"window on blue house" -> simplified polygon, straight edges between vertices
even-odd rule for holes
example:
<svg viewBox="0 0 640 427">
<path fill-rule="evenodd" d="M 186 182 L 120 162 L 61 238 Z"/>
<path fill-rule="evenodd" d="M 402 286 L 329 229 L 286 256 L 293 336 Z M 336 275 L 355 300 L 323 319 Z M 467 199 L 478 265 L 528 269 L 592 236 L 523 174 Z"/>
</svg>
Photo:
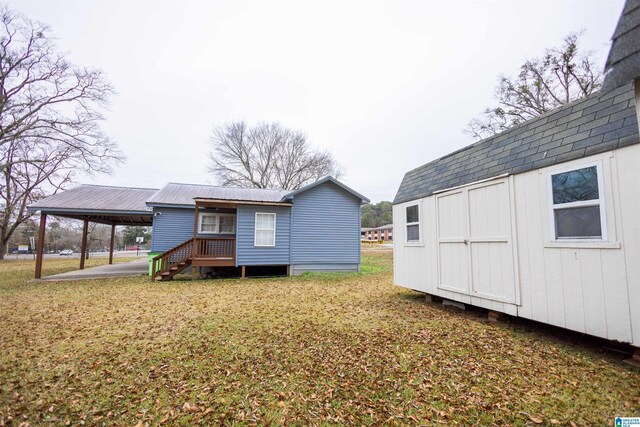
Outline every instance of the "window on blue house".
<svg viewBox="0 0 640 427">
<path fill-rule="evenodd" d="M 232 216 L 220 216 L 219 219 L 219 232 L 222 234 L 230 234 L 234 233 L 235 229 L 235 218 Z"/>
<path fill-rule="evenodd" d="M 276 213 L 256 213 L 255 218 L 255 233 L 254 246 L 275 246 L 275 237 Z"/>
<path fill-rule="evenodd" d="M 235 234 L 235 216 L 231 214 L 223 214 L 202 212 L 199 217 L 199 226 L 198 230 L 199 234 Z"/>
</svg>

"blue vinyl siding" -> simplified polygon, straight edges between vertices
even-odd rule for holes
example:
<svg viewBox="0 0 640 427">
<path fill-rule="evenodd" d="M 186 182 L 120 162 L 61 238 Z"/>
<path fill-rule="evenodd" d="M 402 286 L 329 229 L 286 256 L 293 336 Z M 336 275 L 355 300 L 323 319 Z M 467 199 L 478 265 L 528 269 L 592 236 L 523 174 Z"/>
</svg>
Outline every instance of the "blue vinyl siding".
<svg viewBox="0 0 640 427">
<path fill-rule="evenodd" d="M 360 199 L 331 182 L 327 182 L 294 196 L 292 211 L 292 258 L 293 272 L 298 273 L 303 271 L 350 271 L 357 270 L 360 262 Z"/>
<path fill-rule="evenodd" d="M 194 220 L 194 208 L 174 208 L 154 207 L 154 213 L 152 231 L 152 252 L 164 252 L 188 240 L 193 238 Z M 232 237 L 235 235 L 229 234 L 198 234 L 198 237 Z M 217 212 L 224 213 L 233 213 L 231 210 L 220 210 Z M 216 212 L 216 210 L 205 210 L 199 209 L 199 212 Z"/>
<path fill-rule="evenodd" d="M 154 214 L 152 232 L 152 252 L 163 252 L 193 237 L 194 212 L 193 209 L 161 208 L 154 208 Z"/>
<path fill-rule="evenodd" d="M 237 265 L 288 265 L 290 260 L 290 207 L 245 205 L 238 205 L 237 210 Z M 265 213 L 276 213 L 276 238 L 274 247 L 258 247 L 254 246 L 255 227 L 255 216 L 256 212 Z"/>
<path fill-rule="evenodd" d="M 330 273 L 331 272 L 359 272 L 359 264 L 338 264 L 316 263 L 310 264 L 297 264 L 293 266 L 292 265 L 291 274 L 296 275 L 308 272 Z"/>
</svg>

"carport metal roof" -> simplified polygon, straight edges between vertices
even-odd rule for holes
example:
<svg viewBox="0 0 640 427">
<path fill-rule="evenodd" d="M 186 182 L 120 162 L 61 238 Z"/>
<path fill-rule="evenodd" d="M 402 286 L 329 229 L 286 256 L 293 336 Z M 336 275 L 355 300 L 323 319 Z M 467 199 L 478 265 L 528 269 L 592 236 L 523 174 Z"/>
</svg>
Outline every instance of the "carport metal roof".
<svg viewBox="0 0 640 427">
<path fill-rule="evenodd" d="M 69 218 L 113 225 L 128 225 L 151 226 L 153 216 L 152 209 L 146 205 L 146 201 L 156 193 L 158 189 L 118 187 L 94 185 L 82 185 L 43 199 L 29 206 L 27 210 Z"/>
<path fill-rule="evenodd" d="M 153 219 L 152 209 L 146 205 L 146 201 L 159 190 L 155 189 L 118 187 L 93 185 L 82 185 L 43 199 L 31 205 L 27 209 L 33 212 L 41 212 L 38 239 L 35 270 L 35 278 L 40 279 L 42 275 L 43 251 L 47 215 L 52 215 L 80 220 L 84 220 L 80 260 L 80 270 L 84 270 L 84 262 L 88 252 L 87 240 L 88 234 L 88 223 L 93 222 L 111 225 L 109 264 L 113 264 L 113 256 L 115 237 L 115 229 L 117 225 L 148 226 L 152 225 Z"/>
</svg>

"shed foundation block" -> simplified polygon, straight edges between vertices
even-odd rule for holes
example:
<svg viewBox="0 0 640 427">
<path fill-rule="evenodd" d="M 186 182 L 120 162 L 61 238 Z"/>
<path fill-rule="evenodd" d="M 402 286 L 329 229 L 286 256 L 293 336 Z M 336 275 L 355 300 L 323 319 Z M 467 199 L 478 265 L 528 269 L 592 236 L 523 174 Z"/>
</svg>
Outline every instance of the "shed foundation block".
<svg viewBox="0 0 640 427">
<path fill-rule="evenodd" d="M 635 348 L 635 351 L 632 357 L 628 359 L 624 360 L 624 362 L 630 365 L 640 369 L 640 348 Z"/>
<path fill-rule="evenodd" d="M 443 298 L 433 295 L 429 294 L 425 294 L 425 302 L 432 303 L 441 303 L 443 300 Z"/>
<path fill-rule="evenodd" d="M 497 322 L 500 320 L 504 320 L 507 316 L 506 314 L 499 312 L 493 311 L 489 311 L 488 314 L 488 320 L 491 322 Z"/>
<path fill-rule="evenodd" d="M 466 310 L 466 308 L 465 304 L 458 302 L 445 299 L 443 299 L 442 302 L 443 307 L 449 306 L 454 307 L 461 310 Z"/>
</svg>

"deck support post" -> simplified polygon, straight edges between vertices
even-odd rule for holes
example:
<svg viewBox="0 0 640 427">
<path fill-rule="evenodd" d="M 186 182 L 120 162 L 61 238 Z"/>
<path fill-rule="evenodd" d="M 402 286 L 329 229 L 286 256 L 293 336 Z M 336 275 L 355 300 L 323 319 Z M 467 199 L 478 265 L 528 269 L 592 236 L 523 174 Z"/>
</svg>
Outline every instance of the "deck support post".
<svg viewBox="0 0 640 427">
<path fill-rule="evenodd" d="M 80 265 L 80 270 L 83 270 L 85 266 L 85 254 L 87 254 L 87 245 L 88 223 L 89 223 L 88 219 L 84 219 L 83 233 L 82 238 L 81 248 Z"/>
<path fill-rule="evenodd" d="M 109 264 L 113 264 L 113 257 L 115 238 L 115 229 L 116 225 L 112 224 L 111 230 L 110 243 L 109 263 Z"/>
<path fill-rule="evenodd" d="M 242 279 L 246 279 L 246 266 L 242 265 L 244 266 L 241 266 L 241 277 Z"/>
<path fill-rule="evenodd" d="M 44 240 L 46 225 L 46 220 L 47 216 L 45 213 L 41 213 L 40 218 L 39 232 L 38 236 L 37 247 L 36 261 L 35 272 L 35 278 L 40 279 L 42 275 L 43 250 L 44 246 Z"/>
</svg>

